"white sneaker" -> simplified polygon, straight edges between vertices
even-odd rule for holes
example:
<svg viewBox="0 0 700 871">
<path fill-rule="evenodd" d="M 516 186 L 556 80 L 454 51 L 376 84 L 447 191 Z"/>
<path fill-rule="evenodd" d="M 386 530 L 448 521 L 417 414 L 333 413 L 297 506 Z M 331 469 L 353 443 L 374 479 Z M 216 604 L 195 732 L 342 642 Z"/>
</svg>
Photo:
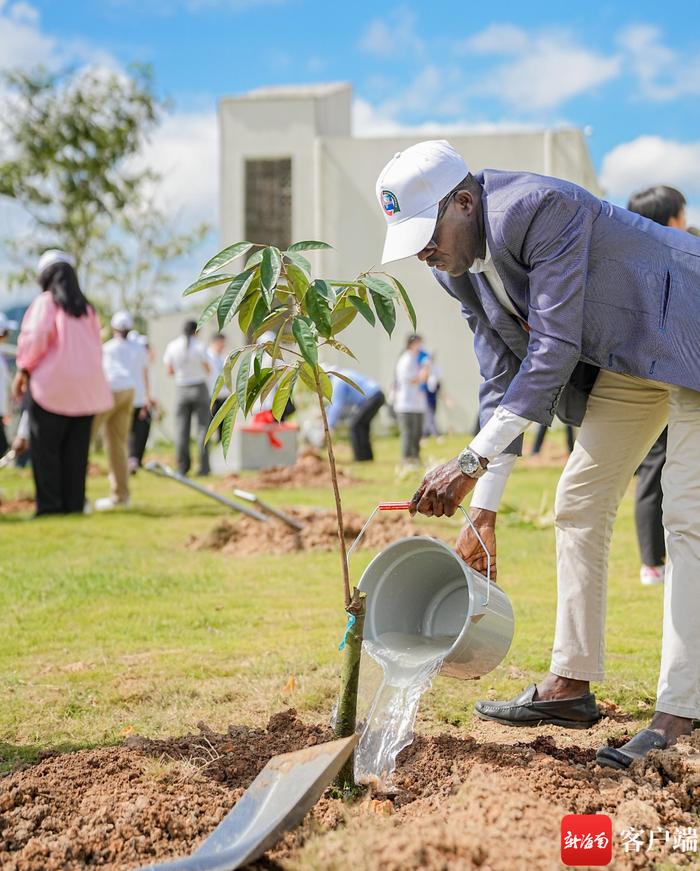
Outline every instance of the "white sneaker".
<svg viewBox="0 0 700 871">
<path fill-rule="evenodd" d="M 86 499 L 84 502 L 83 514 L 88 515 L 92 514 L 92 506 L 89 500 Z"/>
<path fill-rule="evenodd" d="M 96 511 L 109 511 L 118 508 L 129 508 L 129 501 L 121 502 L 117 502 L 111 497 L 104 497 L 95 500 L 94 506 Z"/>
<path fill-rule="evenodd" d="M 640 572 L 640 581 L 642 585 L 650 586 L 653 585 L 663 585 L 665 580 L 665 565 L 653 566 L 642 565 Z"/>
</svg>

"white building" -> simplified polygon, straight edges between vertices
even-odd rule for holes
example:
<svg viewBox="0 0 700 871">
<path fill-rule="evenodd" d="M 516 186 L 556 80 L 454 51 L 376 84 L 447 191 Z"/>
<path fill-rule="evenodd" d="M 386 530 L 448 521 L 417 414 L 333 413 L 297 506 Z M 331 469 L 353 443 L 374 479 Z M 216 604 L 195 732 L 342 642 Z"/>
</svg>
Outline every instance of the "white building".
<svg viewBox="0 0 700 871">
<path fill-rule="evenodd" d="M 219 108 L 220 148 L 220 247 L 242 239 L 285 247 L 295 240 L 316 239 L 331 243 L 335 250 L 312 256 L 318 276 L 353 279 L 358 273 L 379 266 L 385 227 L 383 216 L 375 198 L 375 178 L 392 155 L 420 139 L 445 138 L 445 131 L 427 131 L 399 136 L 355 137 L 351 129 L 351 85 L 330 84 L 321 86 L 265 89 L 222 99 Z M 456 305 L 435 282 L 426 267 L 415 259 L 388 265 L 406 287 L 418 313 L 418 328 L 429 351 L 435 351 L 443 374 L 443 395 L 451 400 L 450 428 L 468 431 L 475 421 L 479 378 L 469 330 Z M 448 138 L 474 171 L 486 167 L 511 170 L 522 169 L 566 178 L 600 194 L 583 132 L 575 129 L 478 133 L 453 132 Z M 410 326 L 401 313 L 391 341 L 381 329 L 373 330 L 359 317 L 346 333 L 346 340 L 358 356 L 357 367 L 378 380 L 387 392 L 392 383 L 394 366 Z"/>
</svg>

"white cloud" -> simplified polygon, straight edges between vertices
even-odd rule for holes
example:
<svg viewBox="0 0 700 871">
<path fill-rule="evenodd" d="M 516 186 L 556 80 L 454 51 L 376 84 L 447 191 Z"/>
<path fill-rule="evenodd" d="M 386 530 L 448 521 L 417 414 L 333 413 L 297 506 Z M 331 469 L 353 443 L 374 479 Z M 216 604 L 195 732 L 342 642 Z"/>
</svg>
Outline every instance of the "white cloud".
<svg viewBox="0 0 700 871">
<path fill-rule="evenodd" d="M 637 190 L 656 184 L 666 184 L 679 188 L 687 198 L 700 198 L 700 141 L 684 143 L 655 136 L 641 136 L 631 141 L 618 145 L 605 155 L 602 164 L 600 179 L 608 197 L 625 203 L 630 194 Z"/>
<path fill-rule="evenodd" d="M 520 113 L 529 113 L 554 109 L 570 99 L 592 90 L 619 75 L 621 68 L 621 57 L 607 56 L 580 45 L 572 33 L 564 29 L 550 29 L 533 33 L 511 25 L 492 25 L 460 44 L 460 53 L 490 54 L 506 55 L 506 59 L 475 83 L 475 91 L 503 102 Z"/>
<path fill-rule="evenodd" d="M 424 42 L 416 32 L 416 17 L 413 11 L 405 7 L 396 8 L 384 19 L 375 19 L 371 21 L 360 38 L 359 47 L 363 52 L 380 58 L 405 56 L 409 57 L 422 56 L 424 52 Z"/>
<path fill-rule="evenodd" d="M 694 56 L 685 56 L 664 44 L 659 28 L 645 24 L 636 24 L 624 29 L 618 36 L 617 41 L 625 55 L 626 62 L 638 80 L 641 98 L 661 102 L 673 100 L 680 97 L 700 94 L 700 61 Z"/>
<path fill-rule="evenodd" d="M 8 69 L 32 66 L 42 63 L 48 65 L 57 52 L 56 40 L 40 31 L 38 10 L 24 2 L 8 5 L 0 4 L 0 69 Z"/>
</svg>

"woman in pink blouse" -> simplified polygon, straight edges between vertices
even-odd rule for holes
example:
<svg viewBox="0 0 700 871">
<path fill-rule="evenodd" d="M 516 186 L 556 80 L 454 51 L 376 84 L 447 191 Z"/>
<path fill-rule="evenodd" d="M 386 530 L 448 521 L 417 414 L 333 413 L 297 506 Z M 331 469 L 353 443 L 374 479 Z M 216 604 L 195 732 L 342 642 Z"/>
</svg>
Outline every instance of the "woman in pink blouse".
<svg viewBox="0 0 700 871">
<path fill-rule="evenodd" d="M 17 373 L 13 386 L 13 396 L 18 400 L 28 389 L 31 396 L 29 410 L 32 463 L 36 490 L 37 516 L 45 514 L 83 512 L 85 500 L 85 481 L 93 415 L 111 408 L 113 400 L 103 372 L 100 327 L 95 311 L 81 291 L 70 255 L 53 249 L 41 256 L 38 266 L 38 282 L 43 292 L 29 307 L 23 319 L 17 345 Z"/>
</svg>

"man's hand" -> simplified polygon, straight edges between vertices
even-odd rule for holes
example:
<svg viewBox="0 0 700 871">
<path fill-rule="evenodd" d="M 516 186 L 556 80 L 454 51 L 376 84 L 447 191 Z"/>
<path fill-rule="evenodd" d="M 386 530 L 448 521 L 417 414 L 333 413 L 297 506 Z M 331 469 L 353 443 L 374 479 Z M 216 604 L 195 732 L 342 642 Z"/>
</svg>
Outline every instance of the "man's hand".
<svg viewBox="0 0 700 871">
<path fill-rule="evenodd" d="M 485 576 L 487 575 L 487 559 L 484 550 L 469 524 L 465 523 L 457 539 L 455 547 L 458 554 L 471 568 Z M 484 509 L 472 508 L 469 512 L 469 516 L 486 546 L 491 558 L 491 566 L 490 579 L 495 582 L 497 578 L 495 525 L 497 516 L 495 512 Z"/>
<path fill-rule="evenodd" d="M 461 472 L 457 457 L 427 472 L 421 485 L 412 498 L 410 508 L 411 516 L 415 515 L 416 511 L 427 516 L 452 516 L 467 494 L 474 488 L 476 480 Z"/>
<path fill-rule="evenodd" d="M 20 437 L 16 437 L 13 442 L 11 447 L 17 457 L 24 455 L 28 451 L 29 447 L 29 443 L 27 439 Z"/>
</svg>

